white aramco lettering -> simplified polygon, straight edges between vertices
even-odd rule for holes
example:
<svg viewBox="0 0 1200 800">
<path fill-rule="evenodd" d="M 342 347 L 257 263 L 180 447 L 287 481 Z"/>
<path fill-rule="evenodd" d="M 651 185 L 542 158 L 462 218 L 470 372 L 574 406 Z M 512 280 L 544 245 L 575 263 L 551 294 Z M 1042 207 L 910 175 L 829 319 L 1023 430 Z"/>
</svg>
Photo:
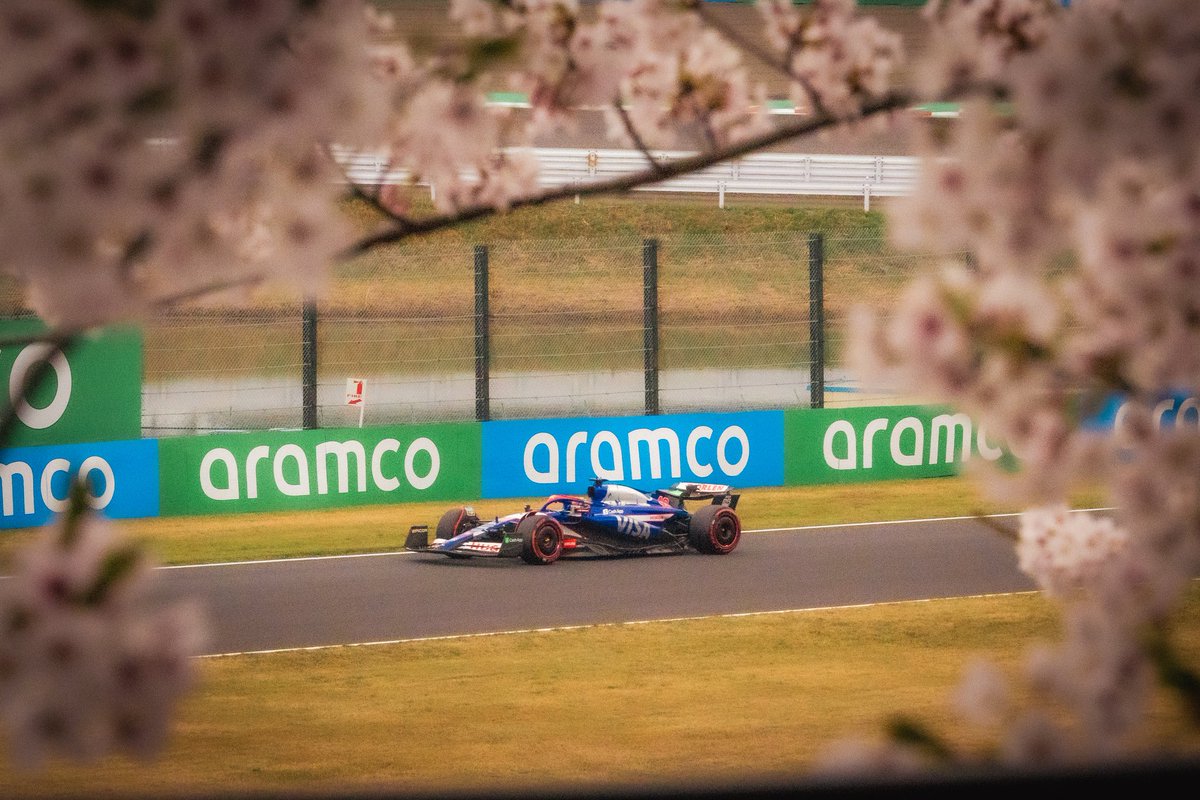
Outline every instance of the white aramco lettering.
<svg viewBox="0 0 1200 800">
<path fill-rule="evenodd" d="M 285 444 L 276 451 L 272 464 L 273 475 L 277 489 L 283 494 L 289 496 L 307 496 L 311 494 L 309 471 L 309 464 L 306 453 L 298 444 Z M 288 459 L 293 460 L 296 477 L 295 482 L 289 482 L 285 475 L 285 464 Z"/>
<path fill-rule="evenodd" d="M 254 446 L 247 454 L 244 465 L 246 499 L 258 499 L 262 478 L 284 496 L 310 496 L 314 481 L 319 495 L 331 494 L 364 493 L 372 485 L 380 491 L 389 492 L 399 489 L 403 484 L 399 477 L 401 468 L 409 486 L 422 491 L 433 485 L 440 473 L 440 454 L 435 443 L 427 437 L 419 437 L 409 444 L 405 452 L 402 465 L 389 463 L 400 451 L 401 443 L 394 438 L 383 438 L 374 446 L 368 458 L 365 446 L 358 440 L 320 442 L 313 449 L 313 459 L 299 444 L 284 444 L 274 451 L 267 445 Z M 214 448 L 203 455 L 199 470 L 200 487 L 205 496 L 212 500 L 227 501 L 240 499 L 243 486 L 240 465 L 232 452 L 225 448 Z M 421 467 L 421 458 L 428 458 L 428 468 Z M 261 476 L 266 464 L 270 465 L 269 474 Z"/>
<path fill-rule="evenodd" d="M 433 441 L 425 437 L 421 437 L 414 440 L 409 446 L 406 452 L 404 464 L 405 476 L 411 486 L 416 489 L 423 490 L 433 485 L 440 471 L 440 454 Z M 429 471 L 424 475 L 419 475 L 415 468 L 415 458 L 418 453 L 424 453 L 428 455 L 431 461 Z"/>
<path fill-rule="evenodd" d="M 94 509 L 103 509 L 110 503 L 116 488 L 115 476 L 111 467 L 106 460 L 98 456 L 90 456 L 81 463 L 78 476 L 88 488 L 85 498 L 85 502 Z M 98 472 L 104 482 L 104 488 L 100 496 L 91 493 L 97 483 L 91 479 L 91 472 Z"/>
<path fill-rule="evenodd" d="M 738 476 L 745 468 L 748 462 L 750 454 L 750 446 L 748 437 L 745 431 L 739 426 L 734 425 L 726 428 L 718 439 L 717 450 L 718 463 L 727 476 Z M 732 462 L 727 458 L 728 443 L 735 440 L 741 444 L 741 454 L 738 462 Z"/>
<path fill-rule="evenodd" d="M 742 427 L 735 425 L 725 428 L 719 435 L 712 456 L 705 455 L 714 435 L 712 427 L 701 425 L 689 431 L 681 448 L 681 433 L 667 427 L 634 429 L 628 432 L 624 443 L 613 431 L 601 430 L 593 435 L 586 431 L 575 431 L 566 438 L 564 467 L 559 442 L 552 433 L 543 431 L 532 434 L 524 444 L 522 465 L 526 479 L 539 484 L 554 484 L 563 481 L 573 483 L 577 480 L 579 459 L 585 458 L 591 476 L 615 481 L 627 480 L 626 457 L 629 463 L 628 480 L 683 478 L 683 464 L 696 477 L 709 477 L 714 471 L 713 460 L 728 477 L 741 474 L 750 462 L 750 438 Z"/>
<path fill-rule="evenodd" d="M 68 508 L 67 491 L 60 497 L 54 493 L 54 482 L 57 475 L 71 473 L 71 464 L 67 459 L 55 458 L 49 460 L 36 480 L 31 466 L 24 462 L 0 463 L 0 510 L 5 517 L 20 513 L 26 515 L 35 513 L 35 488 L 40 499 L 51 512 L 59 513 Z M 110 504 L 116 489 L 115 474 L 110 464 L 101 456 L 88 456 L 79 465 L 77 480 L 83 481 L 87 489 L 83 500 L 93 509 L 102 510 Z M 99 493 L 95 493 L 95 488 L 101 481 L 103 487 Z M 93 472 L 98 475 L 99 481 L 93 479 Z M 19 492 L 20 508 L 16 508 Z"/>
<path fill-rule="evenodd" d="M 557 442 L 551 434 L 546 432 L 540 432 L 532 436 L 526 443 L 524 450 L 524 458 L 523 465 L 526 476 L 535 483 L 546 484 L 557 482 L 559 470 L 559 452 Z M 538 448 L 545 448 L 547 455 L 547 466 L 545 470 L 538 470 L 535 465 Z M 573 472 L 569 480 L 573 478 Z"/>
<path fill-rule="evenodd" d="M 239 486 L 238 465 L 232 452 L 225 448 L 214 448 L 203 455 L 200 466 L 200 476 L 201 489 L 208 498 L 221 501 L 239 499 Z M 218 464 L 223 465 L 225 476 L 224 485 L 218 486 L 213 475 L 214 467 Z"/>
<path fill-rule="evenodd" d="M 1152 417 L 1155 427 L 1161 429 L 1187 427 L 1200 427 L 1200 401 L 1195 397 L 1187 397 L 1180 401 L 1169 398 L 1161 401 L 1156 404 L 1152 412 Z M 1125 419 L 1128 409 L 1128 403 L 1123 403 L 1118 407 L 1114 416 L 1113 425 L 1114 431 L 1119 435 L 1123 436 L 1127 435 Z M 1171 422 L 1165 422 L 1166 414 L 1172 410 L 1175 412 Z"/>
<path fill-rule="evenodd" d="M 32 513 L 34 509 L 34 481 L 31 467 L 26 462 L 13 462 L 11 463 L 0 463 L 0 493 L 2 497 L 0 504 L 4 516 L 12 516 L 14 512 L 14 484 L 19 480 L 22 488 L 24 514 Z"/>
<path fill-rule="evenodd" d="M 662 479 L 661 446 L 666 445 L 670 462 L 670 475 L 675 476 L 681 474 L 681 456 L 678 435 L 671 428 L 661 427 L 652 430 L 643 428 L 631 431 L 628 435 L 631 480 L 638 480 L 642 479 L 641 445 L 646 445 L 650 464 L 650 478 L 656 480 Z"/>
<path fill-rule="evenodd" d="M 55 345 L 40 342 L 28 345 L 16 356 L 10 372 L 9 387 L 10 402 L 21 422 L 33 429 L 45 429 L 59 421 L 69 404 L 72 390 L 72 376 L 69 364 L 61 351 L 55 351 Z M 53 351 L 47 363 L 55 374 L 57 385 L 55 395 L 45 408 L 34 408 L 22 394 L 29 370 Z"/>
<path fill-rule="evenodd" d="M 702 425 L 697 427 L 688 435 L 686 445 L 686 458 L 689 470 L 698 477 L 703 478 L 712 474 L 713 470 L 711 464 L 700 462 L 697 453 L 697 446 L 701 439 L 711 440 L 714 431 L 711 427 Z"/>
<path fill-rule="evenodd" d="M 50 460 L 43 471 L 40 482 L 40 490 L 43 501 L 49 510 L 55 513 L 65 512 L 69 506 L 67 492 L 61 499 L 53 493 L 53 482 L 56 475 L 62 473 L 70 473 L 70 464 L 66 459 L 56 458 Z"/>
<path fill-rule="evenodd" d="M 317 475 L 317 494 L 329 494 L 329 480 L 328 469 L 330 456 L 334 456 L 337 473 L 337 491 L 342 494 L 349 493 L 350 459 L 354 458 L 357 491 L 361 493 L 367 490 L 367 468 L 365 450 L 360 442 L 352 440 L 345 442 L 326 441 L 318 444 L 315 449 L 318 468 Z"/>
<path fill-rule="evenodd" d="M 851 423 L 846 420 L 837 420 L 828 426 L 823 437 L 823 456 L 828 467 L 837 470 L 852 470 L 857 468 L 857 435 Z M 839 455 L 835 448 L 839 434 L 843 440 L 843 448 L 840 452 L 845 455 Z"/>
<path fill-rule="evenodd" d="M 593 438 L 590 450 L 592 473 L 595 477 L 607 480 L 624 480 L 624 468 L 620 442 L 614 433 L 607 431 L 602 431 Z M 600 462 L 600 450 L 602 446 L 608 446 L 611 457 L 611 466 L 605 467 Z"/>
<path fill-rule="evenodd" d="M 893 429 L 890 438 L 890 454 L 893 461 L 899 466 L 918 466 L 922 464 L 924 456 L 924 429 L 919 418 L 909 416 L 900 420 Z M 913 431 L 913 440 L 912 451 L 907 453 L 902 450 L 903 440 L 903 434 L 907 431 Z"/>
<path fill-rule="evenodd" d="M 399 453 L 400 442 L 393 438 L 385 438 L 378 443 L 372 452 L 371 465 L 371 471 L 372 479 L 376 487 L 383 491 L 393 491 L 399 488 L 400 484 L 399 479 L 393 476 L 385 476 L 382 469 L 383 465 L 383 456 L 388 453 Z"/>
<path fill-rule="evenodd" d="M 900 419 L 887 434 L 891 421 L 883 417 L 870 420 L 864 427 L 861 445 L 861 469 L 872 469 L 875 465 L 875 455 L 881 435 L 886 437 L 887 452 L 893 463 L 903 467 L 938 464 L 944 458 L 945 464 L 971 458 L 972 437 L 979 455 L 990 462 L 1003 456 L 1003 448 L 991 443 L 983 426 L 975 427 L 968 415 L 959 413 L 937 415 L 930 421 L 929 449 L 925 448 L 926 428 L 919 418 L 911 416 Z M 858 470 L 860 450 L 857 431 L 849 420 L 841 419 L 833 421 L 824 431 L 822 453 L 827 468 L 838 470 Z"/>
</svg>

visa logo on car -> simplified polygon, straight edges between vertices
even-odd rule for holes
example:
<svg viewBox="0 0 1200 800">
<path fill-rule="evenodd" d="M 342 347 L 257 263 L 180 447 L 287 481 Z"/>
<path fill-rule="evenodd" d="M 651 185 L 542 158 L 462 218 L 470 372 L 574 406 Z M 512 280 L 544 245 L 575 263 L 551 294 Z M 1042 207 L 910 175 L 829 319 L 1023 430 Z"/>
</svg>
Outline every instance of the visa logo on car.
<svg viewBox="0 0 1200 800">
<path fill-rule="evenodd" d="M 617 528 L 620 533 L 637 538 L 649 538 L 652 533 L 652 527 L 646 523 L 630 517 L 617 517 Z"/>
</svg>

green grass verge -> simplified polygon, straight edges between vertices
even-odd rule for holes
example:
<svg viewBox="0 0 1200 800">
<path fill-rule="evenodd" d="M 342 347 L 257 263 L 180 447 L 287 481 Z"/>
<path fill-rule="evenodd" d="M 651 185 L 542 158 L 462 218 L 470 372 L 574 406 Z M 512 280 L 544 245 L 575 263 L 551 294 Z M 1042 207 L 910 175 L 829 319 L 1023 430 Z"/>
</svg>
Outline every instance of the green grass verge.
<svg viewBox="0 0 1200 800">
<path fill-rule="evenodd" d="M 792 366 L 809 361 L 809 233 L 825 236 L 824 297 L 829 362 L 840 359 L 843 321 L 853 303 L 888 304 L 926 259 L 893 251 L 887 244 L 882 213 L 850 208 L 814 208 L 756 199 L 724 208 L 696 199 L 614 197 L 525 209 L 377 249 L 333 268 L 328 290 L 320 302 L 319 362 L 322 375 L 343 377 L 349 371 L 385 374 L 473 372 L 474 246 L 489 246 L 489 309 L 494 371 L 575 370 L 583 360 L 592 368 L 637 369 L 642 364 L 643 240 L 658 238 L 658 295 L 663 369 Z M 183 315 L 170 314 L 145 326 L 145 375 L 150 383 L 186 377 L 297 374 L 300 301 L 293 291 L 264 286 L 251 303 L 224 307 L 211 300 Z M 344 212 L 365 232 L 376 223 L 363 203 L 346 202 Z M 428 197 L 417 191 L 416 204 L 428 211 Z"/>
<path fill-rule="evenodd" d="M 55 764 L 38 775 L 0 771 L 0 797 L 217 795 L 373 792 L 390 794 L 611 789 L 634 786 L 646 791 L 799 779 L 831 744 L 846 737 L 875 737 L 897 712 L 914 717 L 972 752 L 982 752 L 990 740 L 960 724 L 949 701 L 965 664 L 983 655 L 1014 671 L 1031 642 L 1055 637 L 1058 624 L 1052 608 L 1039 594 L 1021 594 L 731 618 L 614 626 L 202 660 L 200 686 L 184 703 L 165 754 L 149 764 L 116 757 L 86 766 Z M 1151 719 L 1154 739 L 1195 755 L 1200 743 L 1166 696 L 1158 696 Z M 1200 584 L 1190 593 L 1177 642 L 1184 653 L 1200 653 Z"/>
<path fill-rule="evenodd" d="M 55 763 L 41 773 L 23 773 L 0 764 L 0 797 L 167 796 L 373 792 L 390 794 L 518 791 L 694 788 L 796 779 L 806 774 L 830 744 L 845 737 L 877 735 L 895 713 L 909 714 L 977 753 L 990 741 L 956 719 L 949 699 L 966 663 L 983 655 L 1014 671 L 1031 643 L 1056 637 L 1059 623 L 1052 606 L 1037 593 L 824 610 L 611 626 L 203 659 L 199 687 L 184 701 L 165 754 L 148 764 L 116 756 L 85 766 Z M 135 521 L 123 524 L 168 562 L 178 563 L 399 548 L 410 522 L 433 522 L 447 502 L 322 512 Z M 748 528 L 958 515 L 1011 510 L 985 501 L 963 477 L 859 485 L 746 490 L 739 507 Z M 1157 696 L 1150 731 L 1154 740 L 1200 754 L 1200 736 L 1188 729 L 1169 697 Z M 1200 661 L 1200 583 L 1178 619 L 1176 644 L 1192 665 Z M 519 505 L 516 500 L 476 504 L 483 514 Z M 30 533 L 5 537 L 6 554 Z"/>
</svg>

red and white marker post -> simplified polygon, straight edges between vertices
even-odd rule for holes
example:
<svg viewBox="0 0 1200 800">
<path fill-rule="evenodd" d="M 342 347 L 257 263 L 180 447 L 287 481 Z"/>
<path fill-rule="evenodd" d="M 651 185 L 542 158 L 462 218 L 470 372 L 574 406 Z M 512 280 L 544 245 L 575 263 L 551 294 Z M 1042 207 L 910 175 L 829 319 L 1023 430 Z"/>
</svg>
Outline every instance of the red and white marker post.
<svg viewBox="0 0 1200 800">
<path fill-rule="evenodd" d="M 365 404 L 365 380 L 357 378 L 348 378 L 346 388 L 346 404 L 350 406 L 358 406 L 359 412 L 359 418 L 358 427 L 363 427 Z"/>
</svg>

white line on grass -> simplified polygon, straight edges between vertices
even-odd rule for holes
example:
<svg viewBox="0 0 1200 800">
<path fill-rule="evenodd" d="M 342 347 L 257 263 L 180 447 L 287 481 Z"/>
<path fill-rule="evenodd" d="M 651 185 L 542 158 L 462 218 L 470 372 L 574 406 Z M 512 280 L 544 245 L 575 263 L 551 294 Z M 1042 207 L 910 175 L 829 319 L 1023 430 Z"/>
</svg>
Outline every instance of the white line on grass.
<svg viewBox="0 0 1200 800">
<path fill-rule="evenodd" d="M 316 651 L 347 648 L 409 644 L 540 633 L 561 632 L 579 630 L 708 620 L 713 619 L 728 619 L 811 612 L 852 610 L 915 603 L 930 603 L 939 600 L 982 599 L 1038 594 L 1037 590 L 1016 592 L 960 596 L 956 597 L 905 600 L 835 606 L 732 613 L 658 619 L 638 620 L 608 623 L 597 623 L 462 634 L 454 634 L 365 642 L 232 652 L 206 655 L 201 658 L 219 658 L 254 655 L 265 655 Z"/>
</svg>

